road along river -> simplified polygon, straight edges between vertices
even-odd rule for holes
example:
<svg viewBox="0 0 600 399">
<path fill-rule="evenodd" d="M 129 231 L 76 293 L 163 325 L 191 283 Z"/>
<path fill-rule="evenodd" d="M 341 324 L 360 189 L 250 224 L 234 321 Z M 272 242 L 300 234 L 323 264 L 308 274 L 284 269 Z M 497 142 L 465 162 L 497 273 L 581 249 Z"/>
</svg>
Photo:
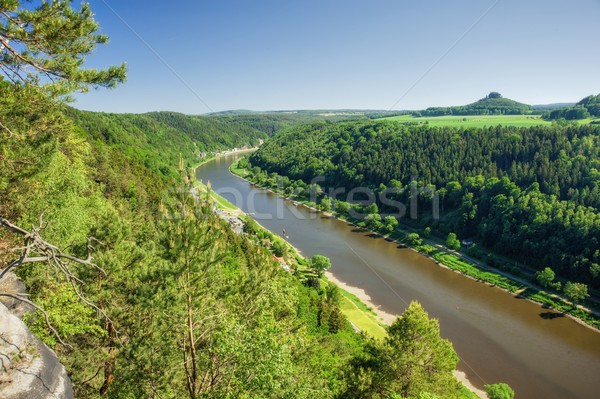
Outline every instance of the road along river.
<svg viewBox="0 0 600 399">
<path fill-rule="evenodd" d="M 279 235 L 285 229 L 289 237 L 288 241 L 306 255 L 323 254 L 332 260 L 331 274 L 348 285 L 362 288 L 375 304 L 388 313 L 401 314 L 412 300 L 418 300 L 431 316 L 439 319 L 443 336 L 451 340 L 461 359 L 459 367 L 476 387 L 482 387 L 484 383 L 507 382 L 515 389 L 517 399 L 537 399 L 597 398 L 600 393 L 600 333 L 538 305 L 439 266 L 431 259 L 379 237 L 358 231 L 348 223 L 327 217 L 254 186 L 229 172 L 229 165 L 243 155 L 232 154 L 207 162 L 196 170 L 197 179 L 212 183 L 212 188 L 257 220 L 261 225 Z"/>
</svg>

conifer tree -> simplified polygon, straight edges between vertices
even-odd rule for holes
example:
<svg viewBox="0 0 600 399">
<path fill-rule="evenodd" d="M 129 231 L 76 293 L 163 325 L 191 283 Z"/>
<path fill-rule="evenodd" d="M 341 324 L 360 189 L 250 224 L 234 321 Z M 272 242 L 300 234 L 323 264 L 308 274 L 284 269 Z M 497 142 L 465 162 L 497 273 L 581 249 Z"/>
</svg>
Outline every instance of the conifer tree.
<svg viewBox="0 0 600 399">
<path fill-rule="evenodd" d="M 33 1 L 24 2 L 19 0 L 0 0 L 0 70 L 4 77 L 16 84 L 35 87 L 52 97 L 65 96 L 75 91 L 87 91 L 89 87 L 112 87 L 125 81 L 126 71 L 125 65 L 111 66 L 103 70 L 89 69 L 83 67 L 84 59 L 100 44 L 107 43 L 109 37 L 97 33 L 99 27 L 88 4 L 83 2 L 79 10 L 74 9 L 69 0 Z"/>
</svg>

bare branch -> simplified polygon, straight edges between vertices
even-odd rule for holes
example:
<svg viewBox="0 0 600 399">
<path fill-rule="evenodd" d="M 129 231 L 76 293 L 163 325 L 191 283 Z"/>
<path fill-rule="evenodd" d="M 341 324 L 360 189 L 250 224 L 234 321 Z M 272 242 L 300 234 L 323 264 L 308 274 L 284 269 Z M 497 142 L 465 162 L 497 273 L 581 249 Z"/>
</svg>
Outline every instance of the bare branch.
<svg viewBox="0 0 600 399">
<path fill-rule="evenodd" d="M 51 324 L 48 315 L 45 310 L 36 304 L 26 298 L 23 297 L 23 295 L 0 292 L 0 296 L 9 297 L 23 302 L 35 308 L 40 311 L 44 315 L 47 326 L 52 332 L 58 341 L 64 346 L 72 349 L 72 346 L 64 342 L 56 330 Z"/>
<path fill-rule="evenodd" d="M 0 123 L 0 128 L 1 128 L 5 130 L 9 133 L 9 135 L 8 137 L 10 138 L 17 135 L 12 131 L 12 130 L 7 127 L 1 122 Z"/>
<path fill-rule="evenodd" d="M 45 228 L 42 216 L 40 216 L 40 227 L 32 227 L 31 233 L 0 216 L 0 226 L 13 233 L 23 236 L 24 242 L 24 246 L 14 250 L 23 251 L 19 258 L 9 264 L 0 274 L 0 281 L 11 270 L 24 264 L 31 263 L 46 262 L 62 273 L 71 286 L 80 301 L 93 308 L 106 320 L 112 323 L 112 321 L 105 311 L 86 298 L 80 289 L 84 282 L 75 275 L 69 267 L 69 263 L 73 263 L 93 267 L 105 276 L 107 274 L 104 270 L 93 262 L 92 252 L 95 248 L 92 244 L 99 241 L 93 237 L 88 238 L 86 246 L 88 252 L 86 259 L 81 259 L 63 252 L 56 246 L 46 241 L 41 237 L 40 232 Z M 42 309 L 24 298 L 5 293 L 0 293 L 3 296 L 9 296 L 23 301 L 30 304 L 44 313 L 48 324 L 49 322 L 47 315 Z M 57 335 L 56 331 L 49 325 L 53 332 Z M 59 337 L 59 341 L 64 345 L 64 343 Z"/>
<path fill-rule="evenodd" d="M 99 372 L 105 367 L 101 366 L 97 369 L 97 370 L 95 374 L 91 377 L 79 383 L 82 385 L 87 383 L 93 379 L 97 376 L 98 376 Z"/>
</svg>

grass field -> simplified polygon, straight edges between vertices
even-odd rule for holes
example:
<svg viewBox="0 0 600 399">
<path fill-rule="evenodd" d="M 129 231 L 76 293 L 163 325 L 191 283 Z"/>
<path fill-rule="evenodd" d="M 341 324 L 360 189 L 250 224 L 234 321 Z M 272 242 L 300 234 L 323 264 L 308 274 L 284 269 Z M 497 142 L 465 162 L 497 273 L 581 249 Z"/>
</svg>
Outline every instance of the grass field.
<svg viewBox="0 0 600 399">
<path fill-rule="evenodd" d="M 442 126 L 473 127 L 496 126 L 498 125 L 522 127 L 528 127 L 538 125 L 549 125 L 552 123 L 542 119 L 537 115 L 484 115 L 462 116 L 417 117 L 410 115 L 401 115 L 381 119 L 395 121 L 412 125 L 415 124 L 426 124 L 429 126 Z M 589 124 L 591 120 L 587 119 L 579 121 L 580 124 Z"/>
<path fill-rule="evenodd" d="M 354 295 L 342 289 L 339 289 L 342 295 L 340 299 L 340 309 L 344 314 L 356 327 L 365 332 L 370 336 L 378 339 L 382 339 L 387 336 L 386 330 L 378 320 L 376 314 L 370 309 Z"/>
<path fill-rule="evenodd" d="M 228 212 L 232 212 L 236 213 L 241 211 L 237 207 L 220 195 L 214 191 L 211 190 L 211 198 L 217 206 L 223 210 Z M 207 193 L 207 187 L 203 184 L 196 180 L 195 184 L 198 189 L 199 193 Z"/>
</svg>

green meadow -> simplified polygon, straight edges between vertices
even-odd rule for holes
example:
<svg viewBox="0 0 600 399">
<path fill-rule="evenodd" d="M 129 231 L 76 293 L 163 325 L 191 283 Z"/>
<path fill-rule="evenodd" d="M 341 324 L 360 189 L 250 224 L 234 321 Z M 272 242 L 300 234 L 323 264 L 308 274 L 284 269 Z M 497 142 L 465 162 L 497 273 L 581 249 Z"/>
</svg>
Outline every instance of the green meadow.
<svg viewBox="0 0 600 399">
<path fill-rule="evenodd" d="M 446 126 L 469 127 L 475 127 L 494 126 L 498 125 L 509 126 L 526 127 L 538 125 L 549 125 L 552 123 L 544 120 L 538 115 L 474 115 L 470 116 L 452 115 L 432 117 L 415 117 L 411 115 L 401 115 L 382 119 L 395 121 L 412 125 L 417 124 L 426 124 L 430 126 Z M 589 118 L 578 123 L 590 123 Z"/>
</svg>

